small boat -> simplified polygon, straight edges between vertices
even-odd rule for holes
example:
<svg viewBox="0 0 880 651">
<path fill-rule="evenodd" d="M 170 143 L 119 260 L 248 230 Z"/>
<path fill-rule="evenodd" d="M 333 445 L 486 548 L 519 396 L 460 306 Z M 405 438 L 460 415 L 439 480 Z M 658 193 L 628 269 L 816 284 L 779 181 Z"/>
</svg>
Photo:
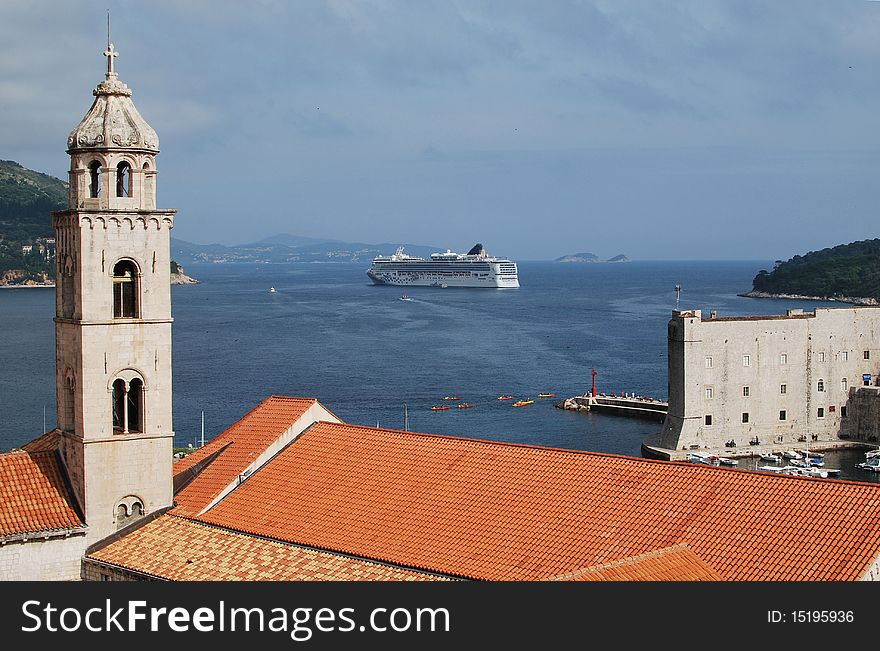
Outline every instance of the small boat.
<svg viewBox="0 0 880 651">
<path fill-rule="evenodd" d="M 836 477 L 840 475 L 841 471 L 840 469 L 836 469 L 826 468 L 823 472 L 827 473 L 828 477 Z"/>
<path fill-rule="evenodd" d="M 446 401 L 455 401 L 460 400 L 460 397 L 458 396 L 446 396 L 442 399 Z"/>
<path fill-rule="evenodd" d="M 403 294 L 400 298 L 400 300 L 405 301 L 413 301 L 413 299 L 406 294 Z"/>
<path fill-rule="evenodd" d="M 819 459 L 810 458 L 808 461 L 809 466 L 814 467 L 824 467 L 825 464 L 823 460 Z"/>
<path fill-rule="evenodd" d="M 790 463 L 791 466 L 800 467 L 805 467 L 808 465 L 807 462 L 801 459 L 790 459 L 789 463 Z"/>
<path fill-rule="evenodd" d="M 436 405 L 431 407 L 432 412 L 433 411 L 441 411 L 448 410 L 451 408 L 448 406 L 444 406 L 446 405 L 440 406 L 436 406 Z"/>
<path fill-rule="evenodd" d="M 498 397 L 497 396 L 497 400 L 502 401 L 512 400 L 514 396 L 508 395 L 502 395 Z"/>
<path fill-rule="evenodd" d="M 718 461 L 720 465 L 729 466 L 737 466 L 739 462 L 735 459 L 724 457 L 719 457 Z"/>
<path fill-rule="evenodd" d="M 823 453 L 808 451 L 807 451 L 803 454 L 809 458 L 824 459 L 825 455 Z"/>
<path fill-rule="evenodd" d="M 276 289 L 274 287 L 270 287 L 268 291 L 270 293 L 276 293 Z"/>
<path fill-rule="evenodd" d="M 464 409 L 473 408 L 473 405 L 466 403 L 461 403 L 457 405 L 456 405 L 458 409 Z"/>
<path fill-rule="evenodd" d="M 555 397 L 556 394 L 554 393 L 548 393 L 544 392 L 546 393 L 540 393 L 539 392 L 538 397 L 543 398 L 551 397 Z"/>
<path fill-rule="evenodd" d="M 534 400 L 521 400 L 516 402 L 511 406 L 518 407 L 523 407 L 534 403 Z"/>
<path fill-rule="evenodd" d="M 779 474 L 783 473 L 784 469 L 783 467 L 773 466 L 759 466 L 757 470 L 768 472 Z"/>
<path fill-rule="evenodd" d="M 782 453 L 783 457 L 787 459 L 795 459 L 799 460 L 803 458 L 797 451 L 787 450 Z"/>
<path fill-rule="evenodd" d="M 769 453 L 763 453 L 759 455 L 761 460 L 774 463 L 781 463 L 781 457 L 775 454 Z"/>
<path fill-rule="evenodd" d="M 687 459 L 689 462 L 708 465 L 712 465 L 712 464 L 709 458 L 709 455 L 701 453 L 689 453 Z"/>
</svg>

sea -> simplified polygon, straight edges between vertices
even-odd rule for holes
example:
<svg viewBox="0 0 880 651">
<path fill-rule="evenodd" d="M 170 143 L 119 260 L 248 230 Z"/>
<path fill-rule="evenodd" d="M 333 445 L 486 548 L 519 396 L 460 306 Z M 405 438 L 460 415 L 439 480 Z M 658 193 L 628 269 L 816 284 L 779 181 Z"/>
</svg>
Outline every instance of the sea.
<svg viewBox="0 0 880 651">
<path fill-rule="evenodd" d="M 373 286 L 365 274 L 368 264 L 344 263 L 256 264 L 187 264 L 186 272 L 202 281 L 198 285 L 172 285 L 173 337 L 173 412 L 176 446 L 200 445 L 203 419 L 205 441 L 213 438 L 270 395 L 314 397 L 347 423 L 508 442 L 639 456 L 641 440 L 660 429 L 659 422 L 554 409 L 554 402 L 589 391 L 594 368 L 598 391 L 667 399 L 667 323 L 678 301 L 681 309 L 717 310 L 718 316 L 780 314 L 789 308 L 842 307 L 839 303 L 742 297 L 758 270 L 772 268 L 772 261 L 637 261 L 614 264 L 519 262 L 520 288 L 506 290 Z M 0 290 L 0 450 L 10 450 L 55 426 L 54 288 L 25 288 Z M 828 452 L 825 465 L 840 468 L 844 479 L 880 481 L 879 475 L 854 468 L 865 456 L 857 451 Z M 496 398 L 505 394 L 536 402 L 520 409 Z M 453 405 L 448 411 L 431 411 L 432 405 Z M 474 405 L 468 410 L 453 407 L 459 401 Z M 459 396 L 458 401 L 442 401 L 445 396 Z M 556 394 L 551 398 L 538 398 L 541 392 Z M 412 300 L 400 300 L 404 291 Z"/>
</svg>

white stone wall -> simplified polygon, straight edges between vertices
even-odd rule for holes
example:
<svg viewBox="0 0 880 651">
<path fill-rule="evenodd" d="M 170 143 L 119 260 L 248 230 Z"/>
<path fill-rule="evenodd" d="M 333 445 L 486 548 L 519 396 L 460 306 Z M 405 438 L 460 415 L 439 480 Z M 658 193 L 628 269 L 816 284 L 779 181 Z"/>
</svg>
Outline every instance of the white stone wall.
<svg viewBox="0 0 880 651">
<path fill-rule="evenodd" d="M 0 581 L 28 581 L 79 580 L 81 576 L 81 561 L 86 549 L 86 536 L 80 534 L 66 538 L 32 539 L 25 542 L 16 541 L 0 544 Z"/>
<path fill-rule="evenodd" d="M 809 442 L 835 440 L 848 429 L 848 418 L 843 416 L 851 387 L 862 385 L 863 374 L 870 374 L 872 384 L 880 372 L 880 307 L 818 308 L 812 314 L 794 310 L 783 316 L 727 318 L 704 318 L 700 311 L 675 311 L 669 325 L 669 410 L 662 432 L 662 447 L 673 449 L 722 448 L 732 439 L 738 448 L 749 448 L 749 441 L 756 437 L 762 445 L 796 443 L 805 435 Z"/>
</svg>

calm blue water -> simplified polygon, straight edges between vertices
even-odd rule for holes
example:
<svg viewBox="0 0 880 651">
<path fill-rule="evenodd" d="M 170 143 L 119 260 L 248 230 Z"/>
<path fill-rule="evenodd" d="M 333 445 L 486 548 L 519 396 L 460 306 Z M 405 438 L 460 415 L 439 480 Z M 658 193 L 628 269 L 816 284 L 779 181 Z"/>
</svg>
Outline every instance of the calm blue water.
<svg viewBox="0 0 880 651">
<path fill-rule="evenodd" d="M 200 434 L 200 412 L 205 411 L 206 436 L 209 440 L 270 394 L 315 397 L 346 422 L 403 429 L 406 403 L 410 430 L 638 456 L 641 439 L 658 429 L 660 424 L 605 415 L 566 412 L 552 407 L 556 400 L 585 392 L 590 386 L 590 368 L 597 368 L 599 389 L 609 393 L 624 391 L 666 399 L 666 325 L 675 304 L 674 285 L 683 285 L 681 307 L 719 310 L 718 315 L 783 313 L 786 308 L 838 304 L 741 298 L 735 293 L 748 289 L 757 270 L 772 266 L 772 262 L 719 262 L 715 261 L 577 265 L 520 262 L 520 290 L 406 288 L 413 301 L 400 301 L 401 288 L 370 285 L 363 264 L 241 265 L 187 265 L 187 272 L 203 281 L 199 286 L 173 286 L 174 421 L 178 446 L 197 441 Z M 47 427 L 54 427 L 54 289 L 0 290 L 0 449 L 7 450 L 41 434 L 45 406 Z M 827 460 L 858 480 L 880 479 L 851 467 L 864 456 L 856 452 Z M 429 408 L 451 393 L 476 406 L 472 409 L 432 412 Z M 535 398 L 534 405 L 518 409 L 494 399 L 501 394 Z M 542 391 L 557 393 L 556 399 L 537 399 Z"/>
</svg>

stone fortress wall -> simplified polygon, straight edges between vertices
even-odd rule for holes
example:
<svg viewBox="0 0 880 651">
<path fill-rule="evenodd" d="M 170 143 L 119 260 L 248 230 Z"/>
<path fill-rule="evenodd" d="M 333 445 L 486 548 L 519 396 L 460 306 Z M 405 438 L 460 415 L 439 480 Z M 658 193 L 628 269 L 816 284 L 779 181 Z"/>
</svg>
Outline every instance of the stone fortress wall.
<svg viewBox="0 0 880 651">
<path fill-rule="evenodd" d="M 850 439 L 876 443 L 880 421 L 880 391 L 876 387 L 880 378 L 880 307 L 855 307 L 851 308 L 816 308 L 813 313 L 795 309 L 778 316 L 704 317 L 700 310 L 674 311 L 668 329 L 669 408 L 660 437 L 660 447 L 675 450 L 747 448 L 751 445 L 780 445 Z"/>
</svg>

